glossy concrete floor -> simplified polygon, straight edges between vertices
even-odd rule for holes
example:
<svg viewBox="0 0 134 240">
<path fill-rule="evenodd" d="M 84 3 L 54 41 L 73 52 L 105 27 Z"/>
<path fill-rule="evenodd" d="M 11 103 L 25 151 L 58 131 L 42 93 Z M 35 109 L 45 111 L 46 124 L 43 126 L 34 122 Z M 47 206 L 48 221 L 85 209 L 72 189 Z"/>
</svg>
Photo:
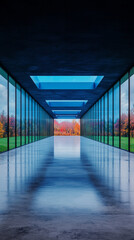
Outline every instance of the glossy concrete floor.
<svg viewBox="0 0 134 240">
<path fill-rule="evenodd" d="M 83 137 L 51 137 L 8 152 L 0 154 L 0 240 L 10 239 L 11 240 L 21 239 L 28 240 L 33 239 L 44 240 L 54 240 L 58 239 L 62 240 L 79 239 L 83 240 L 90 239 L 95 239 L 110 240 L 108 239 L 134 240 L 134 154 L 129 153 Z"/>
</svg>

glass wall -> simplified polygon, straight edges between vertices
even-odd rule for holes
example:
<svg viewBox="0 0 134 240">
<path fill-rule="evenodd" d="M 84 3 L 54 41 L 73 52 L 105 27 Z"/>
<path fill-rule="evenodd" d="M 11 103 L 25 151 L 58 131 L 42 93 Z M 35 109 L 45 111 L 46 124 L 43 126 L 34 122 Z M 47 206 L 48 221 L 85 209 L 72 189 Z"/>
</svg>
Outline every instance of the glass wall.
<svg viewBox="0 0 134 240">
<path fill-rule="evenodd" d="M 123 76 L 120 80 L 97 101 L 81 119 L 81 135 L 119 148 L 129 151 L 134 152 L 134 66 L 130 71 Z M 92 128 L 93 134 L 94 136 L 90 137 L 87 130 L 88 128 Z M 90 117 L 89 113 L 95 110 L 93 119 L 92 117 L 92 123 L 91 125 Z M 87 125 L 88 122 L 88 127 Z"/>
<path fill-rule="evenodd" d="M 99 112 L 99 141 L 101 141 L 101 98 L 99 101 L 99 106 L 98 104 L 99 109 L 98 114 Z"/>
<path fill-rule="evenodd" d="M 28 93 L 26 93 L 26 144 L 30 143 L 29 142 L 29 100 L 28 102 L 29 98 L 28 97 Z"/>
<path fill-rule="evenodd" d="M 21 129 L 22 141 L 22 145 L 25 145 L 26 143 L 26 115 L 25 117 L 26 111 L 26 107 L 25 109 L 26 105 L 26 101 L 25 103 L 26 99 L 25 96 L 25 92 L 22 88 L 22 97 L 21 95 L 22 99 L 22 107 L 21 122 Z"/>
<path fill-rule="evenodd" d="M 102 106 L 101 113 L 102 111 L 101 115 L 102 114 L 101 120 L 102 119 L 101 123 L 102 121 L 102 140 L 103 144 L 105 140 L 104 137 L 104 97 L 102 97 Z"/>
<path fill-rule="evenodd" d="M 31 143 L 31 135 L 32 131 L 31 130 L 32 128 L 31 123 L 32 125 L 32 121 L 31 116 L 32 118 L 31 109 L 31 96 L 29 96 L 29 113 L 28 111 L 29 115 L 29 126 L 28 127 L 29 131 L 29 135 L 28 133 L 29 137 L 29 143 Z"/>
<path fill-rule="evenodd" d="M 15 82 L 10 76 L 9 78 L 9 149 L 11 149 L 15 148 Z"/>
<path fill-rule="evenodd" d="M 98 101 L 96 104 L 96 138 L 97 142 L 99 139 L 98 138 L 99 134 L 98 127 L 99 123 L 98 125 L 98 118 L 99 114 L 98 107 Z"/>
<path fill-rule="evenodd" d="M 21 118 L 21 114 L 20 116 L 21 110 L 20 108 L 21 104 L 21 96 L 20 87 L 17 83 L 16 86 L 16 100 L 17 98 L 16 105 L 16 145 L 18 148 L 21 144 L 20 132 Z"/>
<path fill-rule="evenodd" d="M 0 105 L 0 151 L 3 152 L 1 151 L 6 151 L 8 148 L 8 137 L 7 139 L 8 133 L 8 118 L 7 120 L 8 112 L 7 99 L 8 87 L 8 83 L 7 78 L 8 80 L 8 76 L 0 67 L 0 94 L 1 98 Z"/>
<path fill-rule="evenodd" d="M 37 141 L 38 139 L 38 120 L 37 122 L 38 117 L 37 112 L 37 104 L 35 101 L 35 105 L 34 118 L 34 123 L 35 127 L 34 132 L 35 130 L 35 135 L 34 140 Z"/>
<path fill-rule="evenodd" d="M 134 68 L 132 68 L 130 72 L 130 151 L 133 152 L 134 152 Z"/>
<path fill-rule="evenodd" d="M 105 142 L 107 145 L 108 141 L 108 130 L 107 132 L 108 128 L 108 110 L 107 112 L 108 104 L 108 95 L 106 92 L 105 97 Z"/>
<path fill-rule="evenodd" d="M 36 101 L 12 78 L 0 67 L 0 94 L 2 101 L 0 101 L 0 152 L 3 152 L 38 140 L 53 135 L 54 131 L 54 121 Z"/>
<path fill-rule="evenodd" d="M 127 150 L 128 150 L 128 74 L 126 74 L 121 80 L 121 148 Z"/>
<path fill-rule="evenodd" d="M 114 146 L 119 148 L 119 122 L 120 124 L 119 120 L 120 116 L 119 110 L 120 108 L 119 101 L 119 83 L 118 81 L 116 85 L 115 83 L 114 90 Z"/>
<path fill-rule="evenodd" d="M 109 112 L 108 110 L 109 114 L 109 145 L 113 145 L 113 89 L 110 89 L 109 94 Z"/>
<path fill-rule="evenodd" d="M 36 141 L 35 140 L 35 120 L 34 116 L 35 110 L 35 103 L 34 105 L 35 101 L 33 99 L 32 103 L 33 101 L 32 108 L 32 142 Z M 44 124 L 45 126 L 45 123 Z"/>
</svg>

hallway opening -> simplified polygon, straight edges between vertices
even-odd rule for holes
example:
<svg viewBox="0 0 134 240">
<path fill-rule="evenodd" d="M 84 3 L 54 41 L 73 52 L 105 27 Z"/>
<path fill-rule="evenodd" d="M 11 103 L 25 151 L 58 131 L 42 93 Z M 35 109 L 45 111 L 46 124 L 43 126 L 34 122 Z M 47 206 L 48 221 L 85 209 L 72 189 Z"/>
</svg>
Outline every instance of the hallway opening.
<svg viewBox="0 0 134 240">
<path fill-rule="evenodd" d="M 78 119 L 55 119 L 54 122 L 54 136 L 80 136 L 80 120 Z"/>
<path fill-rule="evenodd" d="M 114 240 L 134 240 L 134 29 L 134 10 L 132 6 L 132 1 L 119 0 L 105 1 L 70 1 L 26 1 L 1 1 L 0 11 L 0 240 Z"/>
</svg>

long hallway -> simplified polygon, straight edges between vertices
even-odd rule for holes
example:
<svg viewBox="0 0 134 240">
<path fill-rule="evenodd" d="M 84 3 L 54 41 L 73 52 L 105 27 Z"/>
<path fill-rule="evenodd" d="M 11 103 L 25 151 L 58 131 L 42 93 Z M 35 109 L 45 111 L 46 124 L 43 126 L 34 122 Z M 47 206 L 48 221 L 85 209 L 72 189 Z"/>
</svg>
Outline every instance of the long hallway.
<svg viewBox="0 0 134 240">
<path fill-rule="evenodd" d="M 73 137 L 50 137 L 1 154 L 0 155 L 0 240 L 12 239 L 23 239 L 27 240 L 42 239 L 52 240 L 59 239 L 63 240 L 78 239 L 84 240 L 89 239 L 126 239 L 134 239 L 134 232 L 133 228 L 134 220 L 134 184 L 134 159 L 133 154 L 83 137 L 71 136 Z"/>
</svg>

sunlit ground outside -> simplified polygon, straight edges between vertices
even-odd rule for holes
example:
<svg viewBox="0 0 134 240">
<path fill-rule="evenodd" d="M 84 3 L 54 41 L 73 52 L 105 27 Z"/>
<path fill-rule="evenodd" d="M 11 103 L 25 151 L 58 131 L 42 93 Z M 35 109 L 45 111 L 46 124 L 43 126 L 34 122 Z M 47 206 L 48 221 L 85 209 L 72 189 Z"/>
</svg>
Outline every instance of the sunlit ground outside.
<svg viewBox="0 0 134 240">
<path fill-rule="evenodd" d="M 33 136 L 31 136 L 27 137 L 29 136 L 24 137 L 26 136 L 19 137 L 21 136 L 17 136 L 16 140 L 16 144 L 18 148 L 20 145 L 24 145 L 26 140 L 26 144 L 39 140 L 43 139 L 46 137 L 44 136 L 39 136 L 41 137 L 36 136 L 35 135 L 33 140 Z M 7 150 L 7 148 L 8 138 L 0 138 L 0 152 L 8 151 Z M 9 140 L 9 150 L 14 149 L 15 147 L 15 137 L 10 137 Z"/>
<path fill-rule="evenodd" d="M 121 137 L 121 149 L 128 150 L 128 137 Z M 133 152 L 134 152 L 134 138 L 130 137 L 130 151 Z M 119 147 L 119 137 L 118 136 L 114 136 L 114 145 L 115 147 Z M 103 136 L 101 137 L 105 137 L 105 143 L 107 143 L 108 137 L 107 136 Z M 112 142 L 112 136 L 109 136 L 109 142 Z M 89 136 L 86 136 L 89 138 L 94 140 L 93 137 Z"/>
<path fill-rule="evenodd" d="M 58 119 L 54 120 L 54 135 L 57 136 L 79 136 L 80 134 L 80 120 L 78 119 L 73 120 L 71 119 Z"/>
<path fill-rule="evenodd" d="M 60 123 L 57 124 L 57 120 L 54 121 L 56 121 L 55 125 L 54 134 L 56 136 L 79 136 L 80 134 L 80 124 L 75 119 L 75 123 L 73 123 L 73 127 L 75 124 L 75 128 L 69 128 L 71 121 L 68 125 L 68 121 L 64 121 Z M 0 152 L 7 151 L 7 138 L 0 138 Z M 121 137 L 121 148 L 125 150 L 128 150 L 128 137 Z M 10 137 L 9 140 L 9 149 L 11 149 L 15 148 L 15 137 Z M 131 137 L 130 140 L 130 151 L 133 152 L 134 152 L 134 138 Z M 114 139 L 114 145 L 115 147 L 119 147 L 119 137 L 115 136 Z M 17 146 L 20 146 L 20 137 L 17 137 Z M 25 138 L 26 137 L 22 136 L 22 145 L 26 144 L 25 143 Z M 26 143 L 28 143 L 28 135 L 26 138 Z M 37 135 L 34 140 L 36 141 L 37 139 Z M 39 138 L 42 139 L 45 137 L 43 136 Z M 33 141 L 29 139 L 29 142 L 31 142 Z M 88 138 L 91 138 L 91 136 L 88 136 Z M 66 125 L 66 130 L 65 128 Z M 111 138 L 113 137 L 108 137 Z M 77 123 L 79 124 L 76 124 Z"/>
</svg>

